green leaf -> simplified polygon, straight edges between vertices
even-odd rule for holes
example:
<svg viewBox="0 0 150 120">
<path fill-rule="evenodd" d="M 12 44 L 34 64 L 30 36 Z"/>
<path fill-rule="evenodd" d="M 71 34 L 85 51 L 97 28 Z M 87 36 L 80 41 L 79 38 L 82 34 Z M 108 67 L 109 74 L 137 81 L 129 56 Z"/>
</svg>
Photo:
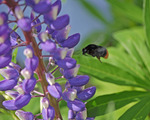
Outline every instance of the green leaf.
<svg viewBox="0 0 150 120">
<path fill-rule="evenodd" d="M 16 59 L 18 51 L 18 48 L 16 48 L 13 52 L 12 58 L 12 62 L 16 63 Z"/>
<path fill-rule="evenodd" d="M 101 12 L 97 9 L 96 8 L 95 6 L 85 0 L 79 0 L 77 1 L 81 3 L 81 5 L 83 5 L 88 11 L 89 12 L 95 17 L 99 19 L 97 20 L 99 20 L 106 24 L 109 23 L 107 21 L 102 14 L 103 13 L 99 13 Z"/>
<path fill-rule="evenodd" d="M 132 102 L 134 102 L 140 100 L 144 97 L 146 96 L 150 96 L 150 93 L 146 92 L 136 91 L 125 91 L 123 92 L 117 93 L 106 95 L 101 96 L 97 97 L 94 99 L 90 101 L 86 104 L 88 115 L 88 117 L 94 117 L 106 114 L 107 107 L 110 102 L 113 102 L 115 106 L 115 110 L 116 110 Z M 127 120 L 131 120 L 129 119 L 124 119 Z"/>
<path fill-rule="evenodd" d="M 149 35 L 150 29 L 150 11 L 149 13 L 150 9 L 150 1 L 148 0 L 144 0 L 144 25 L 147 38 L 147 42 L 150 49 L 150 33 Z"/>
<path fill-rule="evenodd" d="M 145 82 L 141 82 L 141 79 L 134 76 L 130 74 L 130 73 L 123 70 L 113 65 L 106 63 L 105 64 L 102 59 L 102 62 L 104 63 L 100 63 L 100 61 L 99 61 L 95 58 L 94 60 L 94 58 L 90 56 L 88 57 L 89 56 L 85 56 L 81 55 L 83 56 L 74 56 L 74 57 L 80 65 L 80 67 L 79 71 L 82 73 L 87 74 L 100 80 L 108 82 L 113 83 L 120 85 L 133 86 L 141 87 L 144 88 L 149 89 L 149 87 L 150 85 L 146 84 Z"/>
<path fill-rule="evenodd" d="M 150 111 L 150 106 L 149 108 L 150 104 L 150 96 L 147 96 L 144 98 L 139 102 L 126 111 L 119 119 L 120 120 L 145 120 L 146 116 L 148 115 Z"/>
<path fill-rule="evenodd" d="M 33 112 L 31 113 L 36 114 L 40 112 L 40 103 L 39 105 L 40 101 L 40 98 L 38 97 L 36 98 L 32 98 L 28 105 L 24 107 L 23 108 L 24 111 Z"/>
<path fill-rule="evenodd" d="M 111 5 L 113 8 L 114 9 L 115 9 L 127 17 L 136 22 L 141 23 L 143 22 L 142 15 L 142 9 L 134 4 L 129 3 L 124 1 L 116 0 L 107 0 Z"/>
<path fill-rule="evenodd" d="M 149 51 L 146 46 L 145 44 L 146 40 L 145 42 L 145 36 L 144 32 L 142 28 L 133 28 L 135 29 L 130 29 L 117 32 L 114 35 L 114 37 L 125 49 L 133 59 L 136 63 L 138 65 L 143 67 L 141 67 L 142 69 L 146 68 L 150 73 L 150 60 Z"/>
</svg>

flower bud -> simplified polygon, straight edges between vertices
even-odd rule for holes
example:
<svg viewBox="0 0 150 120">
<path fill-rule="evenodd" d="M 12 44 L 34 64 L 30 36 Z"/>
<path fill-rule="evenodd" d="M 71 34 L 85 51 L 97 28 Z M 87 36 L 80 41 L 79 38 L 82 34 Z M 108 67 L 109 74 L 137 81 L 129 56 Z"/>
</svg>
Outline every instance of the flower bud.
<svg viewBox="0 0 150 120">
<path fill-rule="evenodd" d="M 52 74 L 48 73 L 45 73 L 46 78 L 47 82 L 51 85 L 55 84 L 55 78 Z"/>
<path fill-rule="evenodd" d="M 59 67 L 65 69 L 63 70 L 74 68 L 76 65 L 76 60 L 72 58 L 67 57 L 61 60 L 59 60 L 58 59 L 57 64 Z"/>
<path fill-rule="evenodd" d="M 38 34 L 38 39 L 42 42 L 46 42 L 48 39 L 48 33 L 45 31 Z"/>
<path fill-rule="evenodd" d="M 27 47 L 24 51 L 24 55 L 28 58 L 32 58 L 33 57 L 33 53 L 32 49 L 31 49 Z"/>
<path fill-rule="evenodd" d="M 73 101 L 68 101 L 67 104 L 68 108 L 74 111 L 81 111 L 85 109 L 85 104 L 83 102 L 76 99 Z"/>
<path fill-rule="evenodd" d="M 42 113 L 43 119 L 46 120 L 53 120 L 55 116 L 55 111 L 53 107 L 49 106 L 48 108 L 43 108 Z"/>
<path fill-rule="evenodd" d="M 69 16 L 68 15 L 64 15 L 59 17 L 54 21 L 53 22 L 51 25 L 51 28 L 54 30 L 58 30 L 62 29 L 68 25 L 69 23 Z"/>
<path fill-rule="evenodd" d="M 77 33 L 73 35 L 68 37 L 68 39 L 61 43 L 61 46 L 64 47 L 71 48 L 75 47 L 78 43 L 80 39 L 80 35 L 81 34 Z"/>
<path fill-rule="evenodd" d="M 96 87 L 93 86 L 93 87 L 88 88 L 84 90 L 78 94 L 77 93 L 77 97 L 81 100 L 87 100 L 91 98 L 92 96 L 93 98 L 93 94 L 94 95 L 96 91 Z"/>
<path fill-rule="evenodd" d="M 15 13 L 18 19 L 24 18 L 23 17 L 23 12 L 19 6 L 18 5 L 15 9 Z"/>
<path fill-rule="evenodd" d="M 32 71 L 27 69 L 28 68 L 24 68 L 21 72 L 22 76 L 26 79 L 30 79 L 32 75 L 33 72 Z"/>
<path fill-rule="evenodd" d="M 34 88 L 36 84 L 36 79 L 33 77 L 29 79 L 25 79 L 22 84 L 23 89 L 25 92 L 26 93 L 30 93 L 33 89 L 34 91 Z"/>
<path fill-rule="evenodd" d="M 35 71 L 38 66 L 39 61 L 37 56 L 33 56 L 32 58 L 26 58 L 25 60 L 25 64 L 26 68 L 32 71 Z"/>
<path fill-rule="evenodd" d="M 17 79 L 19 76 L 19 74 L 17 70 L 13 68 L 9 68 L 5 69 L 0 69 L 0 73 L 4 78 L 9 79 Z"/>
<path fill-rule="evenodd" d="M 70 79 L 76 76 L 78 72 L 80 65 L 78 64 L 77 63 L 76 67 L 72 68 L 73 69 L 64 70 L 64 74 L 63 72 L 65 78 L 68 79 Z"/>
<path fill-rule="evenodd" d="M 73 86 L 72 87 L 72 88 L 77 90 L 77 95 L 79 93 L 85 89 L 85 86 L 79 86 L 81 87 Z"/>
<path fill-rule="evenodd" d="M 45 107 L 45 109 L 49 107 L 50 103 L 49 105 L 49 100 L 45 97 L 43 97 L 42 101 L 41 99 L 41 103 L 43 107 L 44 109 Z"/>
<path fill-rule="evenodd" d="M 62 94 L 62 90 L 61 86 L 57 83 L 55 83 L 55 84 L 47 86 L 47 89 L 50 94 L 54 97 L 56 98 L 60 98 Z"/>
<path fill-rule="evenodd" d="M 20 95 L 16 98 L 14 103 L 16 107 L 22 108 L 23 107 L 28 104 L 31 98 L 31 95 L 29 94 L 22 94 L 24 95 Z"/>
<path fill-rule="evenodd" d="M 88 83 L 89 79 L 89 76 L 85 75 L 77 75 L 77 76 L 71 79 L 69 79 L 69 83 L 73 86 L 82 86 Z"/>
<path fill-rule="evenodd" d="M 34 116 L 31 112 L 26 112 L 21 110 L 17 110 L 15 113 L 17 117 L 21 120 L 33 120 Z"/>
<path fill-rule="evenodd" d="M 76 98 L 77 92 L 77 90 L 75 89 L 68 88 L 68 90 L 63 93 L 62 96 L 65 101 L 72 101 Z"/>
<path fill-rule="evenodd" d="M 0 81 L 0 90 L 3 91 L 10 90 L 14 88 L 17 84 L 17 80 L 15 79 L 6 80 L 8 79 Z"/>
<path fill-rule="evenodd" d="M 78 112 L 76 116 L 76 120 L 86 120 L 87 116 L 87 109 L 85 107 L 85 110 Z"/>
</svg>

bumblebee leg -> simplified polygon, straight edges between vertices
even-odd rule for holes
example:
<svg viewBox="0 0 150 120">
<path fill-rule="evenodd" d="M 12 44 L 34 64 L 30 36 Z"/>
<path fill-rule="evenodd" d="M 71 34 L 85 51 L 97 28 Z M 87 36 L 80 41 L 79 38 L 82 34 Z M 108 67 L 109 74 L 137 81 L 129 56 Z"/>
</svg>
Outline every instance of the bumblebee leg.
<svg viewBox="0 0 150 120">
<path fill-rule="evenodd" d="M 100 57 L 97 57 L 97 58 L 102 64 L 102 60 L 101 62 Z"/>
</svg>

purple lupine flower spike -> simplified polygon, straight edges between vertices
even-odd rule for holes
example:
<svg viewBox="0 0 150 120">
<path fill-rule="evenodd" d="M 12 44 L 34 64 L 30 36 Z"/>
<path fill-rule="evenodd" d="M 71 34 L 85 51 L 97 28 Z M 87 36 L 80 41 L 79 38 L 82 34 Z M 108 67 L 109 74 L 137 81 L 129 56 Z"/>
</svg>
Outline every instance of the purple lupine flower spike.
<svg viewBox="0 0 150 120">
<path fill-rule="evenodd" d="M 3 2 L 0 0 L 1 3 L 7 5 L 9 9 L 9 13 L 0 12 L 0 73 L 4 78 L 4 80 L 0 81 L 0 90 L 5 92 L 9 97 L 6 97 L 6 100 L 2 103 L 5 108 L 9 110 L 17 110 L 16 113 L 19 119 L 25 120 L 29 120 L 38 119 L 37 116 L 41 115 L 42 119 L 45 120 L 62 119 L 60 111 L 58 105 L 61 100 L 65 100 L 69 109 L 68 114 L 68 119 L 85 120 L 95 119 L 93 118 L 87 118 L 85 103 L 83 101 L 91 98 L 95 94 L 96 88 L 92 87 L 85 89 L 85 87 L 89 80 L 89 77 L 86 75 L 77 75 L 80 66 L 75 59 L 72 58 L 75 46 L 79 43 L 80 39 L 80 34 L 78 33 L 71 35 L 68 37 L 71 27 L 69 24 L 70 19 L 68 15 L 64 15 L 58 16 L 60 12 L 62 6 L 61 0 L 29 0 L 19 1 L 13 0 L 9 2 L 6 0 Z M 42 112 L 34 115 L 30 112 L 20 110 L 29 103 L 33 97 L 43 97 L 40 103 L 42 108 Z M 17 47 L 21 47 L 25 45 L 24 54 L 26 57 L 24 61 L 24 69 L 15 63 L 11 62 L 12 57 L 12 53 Z M 59 79 L 66 80 L 65 88 L 59 84 Z M 43 93 L 39 92 L 38 90 L 39 85 L 35 85 L 38 83 L 42 85 Z M 43 59 L 46 57 L 50 58 L 49 59 L 48 64 L 43 63 Z M 29 7 L 31 11 L 27 16 L 24 12 Z M 20 35 L 19 30 L 21 29 L 24 36 Z M 59 76 L 55 75 L 58 71 L 60 72 Z M 17 25 L 12 28 L 10 28 L 13 24 Z M 10 12 L 14 15 L 10 17 Z M 26 5 L 22 5 L 22 1 Z M 10 97 L 12 100 L 9 100 Z"/>
</svg>

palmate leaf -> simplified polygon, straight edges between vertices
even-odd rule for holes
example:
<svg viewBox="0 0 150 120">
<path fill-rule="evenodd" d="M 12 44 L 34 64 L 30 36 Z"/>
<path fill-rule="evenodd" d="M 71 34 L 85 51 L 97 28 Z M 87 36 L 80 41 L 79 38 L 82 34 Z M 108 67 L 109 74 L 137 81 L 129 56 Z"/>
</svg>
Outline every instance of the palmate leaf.
<svg viewBox="0 0 150 120">
<path fill-rule="evenodd" d="M 133 106 L 124 113 L 119 119 L 120 120 L 145 120 L 146 116 L 148 115 L 150 111 L 150 106 L 149 108 L 150 104 L 150 96 L 145 96 L 142 100 Z"/>
<path fill-rule="evenodd" d="M 150 21 L 149 23 L 150 19 L 150 11 L 149 13 L 150 9 L 150 1 L 148 0 L 144 0 L 144 23 L 145 31 L 147 36 L 147 40 L 146 38 L 149 48 L 150 48 L 150 32 L 149 34 L 150 30 Z"/>
<path fill-rule="evenodd" d="M 123 46 L 130 56 L 132 56 L 132 57 L 134 61 L 137 65 L 141 66 L 141 70 L 142 68 L 144 73 L 145 70 L 145 72 L 150 73 L 150 60 L 149 51 L 145 43 L 146 41 L 145 42 L 145 37 L 144 30 L 141 28 L 136 28 L 132 29 L 120 31 L 114 34 L 115 39 Z"/>
<path fill-rule="evenodd" d="M 129 3 L 124 1 L 116 0 L 107 0 L 108 4 L 109 2 L 113 8 L 114 9 L 115 9 L 127 17 L 136 22 L 141 23 L 143 22 L 142 15 L 142 9 L 134 4 Z"/>
<path fill-rule="evenodd" d="M 117 93 L 106 95 L 101 96 L 97 97 L 94 99 L 88 102 L 86 105 L 88 111 L 88 115 L 89 117 L 93 117 L 94 115 L 94 117 L 106 114 L 106 110 L 107 110 L 108 103 L 113 102 L 115 106 L 115 110 L 116 110 L 132 102 L 139 101 L 146 97 L 146 96 L 150 96 L 150 93 L 149 92 L 133 91 L 125 91 L 123 92 Z M 130 119 L 123 119 L 126 120 L 132 120 Z"/>
<path fill-rule="evenodd" d="M 115 66 L 111 64 L 105 63 L 99 63 L 101 62 L 97 60 L 97 59 L 90 56 L 88 57 L 89 56 L 85 56 L 81 55 L 83 56 L 74 56 L 74 57 L 77 61 L 77 63 L 79 63 L 81 67 L 80 66 L 79 72 L 86 74 L 88 74 L 88 75 L 96 78 L 100 80 L 108 82 L 113 83 L 120 85 L 132 86 L 141 87 L 146 89 L 150 89 L 149 88 L 150 85 L 145 83 L 146 82 L 140 82 L 143 81 L 139 78 L 134 76 L 128 72 Z"/>
</svg>

